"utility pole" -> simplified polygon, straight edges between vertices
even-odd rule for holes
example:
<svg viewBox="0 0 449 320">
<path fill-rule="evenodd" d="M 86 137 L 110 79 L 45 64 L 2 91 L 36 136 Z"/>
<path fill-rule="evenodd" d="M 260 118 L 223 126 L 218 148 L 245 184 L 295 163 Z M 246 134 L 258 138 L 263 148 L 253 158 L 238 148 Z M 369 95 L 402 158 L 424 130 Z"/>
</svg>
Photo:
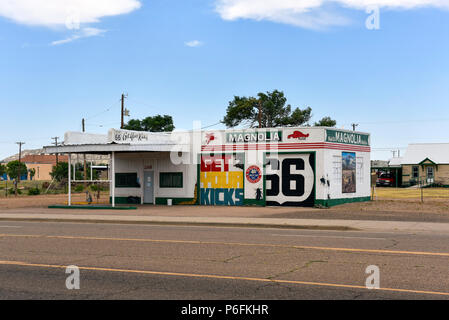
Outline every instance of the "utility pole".
<svg viewBox="0 0 449 320">
<path fill-rule="evenodd" d="M 55 140 L 55 142 L 53 143 L 57 148 L 58 144 L 58 141 L 59 137 L 52 137 L 51 139 Z M 58 165 L 58 153 L 56 153 L 56 165 Z"/>
<path fill-rule="evenodd" d="M 360 124 L 354 123 L 352 123 L 351 126 L 353 127 L 353 131 L 356 131 L 356 127 Z"/>
<path fill-rule="evenodd" d="M 124 127 L 124 102 L 125 96 L 122 92 L 121 99 L 121 129 L 125 128 Z"/>
<path fill-rule="evenodd" d="M 19 161 L 18 172 L 18 176 L 15 185 L 15 196 L 17 196 L 17 191 L 18 183 L 20 182 L 21 168 L 21 153 L 22 145 L 26 143 L 24 142 L 17 142 L 15 143 L 19 145 Z"/>
<path fill-rule="evenodd" d="M 83 168 L 84 182 L 84 188 L 87 188 L 87 182 L 86 184 L 87 176 L 86 158 L 86 154 L 84 152 L 83 157 Z M 82 131 L 84 134 L 85 130 L 85 120 L 83 117 L 82 122 Z"/>
<path fill-rule="evenodd" d="M 22 145 L 26 143 L 24 142 L 17 142 L 15 143 L 19 145 L 19 163 L 21 162 L 21 153 Z M 19 164 L 18 178 L 19 183 L 20 181 L 20 174 L 21 174 L 20 170 L 20 166 Z"/>
</svg>

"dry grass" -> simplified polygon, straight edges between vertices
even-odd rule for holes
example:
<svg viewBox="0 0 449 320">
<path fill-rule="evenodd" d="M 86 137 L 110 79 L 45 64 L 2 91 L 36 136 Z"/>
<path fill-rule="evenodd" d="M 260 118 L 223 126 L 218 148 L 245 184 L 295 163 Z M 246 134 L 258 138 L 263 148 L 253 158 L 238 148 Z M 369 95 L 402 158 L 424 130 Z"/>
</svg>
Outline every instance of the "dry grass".
<svg viewBox="0 0 449 320">
<path fill-rule="evenodd" d="M 421 189 L 417 188 L 376 188 L 377 198 L 379 200 L 401 200 L 410 199 L 421 200 Z M 449 188 L 424 188 L 422 189 L 424 200 L 429 199 L 445 199 L 449 200 Z"/>
<path fill-rule="evenodd" d="M 0 208 L 4 209 L 21 208 L 42 207 L 46 207 L 50 205 L 61 204 L 67 204 L 68 198 L 68 194 L 50 194 L 46 195 L 38 195 L 34 196 L 22 195 L 16 197 L 13 195 L 6 197 L 0 198 Z M 93 199 L 93 204 L 109 204 L 109 192 L 103 192 L 101 193 L 99 201 L 96 200 L 92 192 L 91 192 Z M 72 194 L 72 204 L 85 204 L 86 198 L 85 193 L 79 193 L 75 194 Z"/>
</svg>

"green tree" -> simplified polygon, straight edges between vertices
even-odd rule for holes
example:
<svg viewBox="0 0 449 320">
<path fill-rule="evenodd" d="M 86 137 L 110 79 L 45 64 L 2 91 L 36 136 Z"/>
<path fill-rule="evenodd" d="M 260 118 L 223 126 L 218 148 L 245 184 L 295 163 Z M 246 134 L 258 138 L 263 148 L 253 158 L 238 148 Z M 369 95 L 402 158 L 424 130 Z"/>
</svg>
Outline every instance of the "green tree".
<svg viewBox="0 0 449 320">
<path fill-rule="evenodd" d="M 57 165 L 53 166 L 52 170 L 50 173 L 51 177 L 59 182 L 65 179 L 68 179 L 68 163 L 66 162 L 59 162 Z"/>
<path fill-rule="evenodd" d="M 302 110 L 299 108 L 292 109 L 291 105 L 287 104 L 287 100 L 282 91 L 275 90 L 272 92 L 258 93 L 257 97 L 244 97 L 234 96 L 233 100 L 229 102 L 226 114 L 222 122 L 228 127 L 234 127 L 242 124 L 251 127 L 259 127 L 259 109 L 261 109 L 261 127 L 265 128 L 268 127 L 293 126 L 307 125 L 312 115 L 312 109 L 308 107 Z"/>
<path fill-rule="evenodd" d="M 26 173 L 27 173 L 27 168 L 25 164 L 17 160 L 9 162 L 6 166 L 6 170 L 9 177 L 15 179 L 14 188 L 15 193 L 16 197 L 18 193 L 18 189 L 17 191 L 19 176 L 20 176 Z"/>
<path fill-rule="evenodd" d="M 0 164 L 0 176 L 3 176 L 7 171 L 6 166 L 2 164 Z"/>
<path fill-rule="evenodd" d="M 132 119 L 128 121 L 128 122 L 124 127 L 124 129 L 129 130 L 139 131 L 143 131 L 141 121 L 137 119 Z"/>
<path fill-rule="evenodd" d="M 151 116 L 147 117 L 142 120 L 134 119 L 129 120 L 127 124 L 124 127 L 124 129 L 129 130 L 141 131 L 158 132 L 172 132 L 175 128 L 172 117 L 168 115 L 157 115 L 155 116 Z"/>
<path fill-rule="evenodd" d="M 30 180 L 33 180 L 34 177 L 36 172 L 35 168 L 32 168 L 28 170 L 30 176 Z"/>
<path fill-rule="evenodd" d="M 320 126 L 331 127 L 335 127 L 337 123 L 337 122 L 329 117 L 324 117 L 319 121 L 314 123 L 314 126 Z"/>
<path fill-rule="evenodd" d="M 9 177 L 17 179 L 19 176 L 27 173 L 27 168 L 25 164 L 17 160 L 9 162 L 6 166 L 6 171 Z"/>
</svg>

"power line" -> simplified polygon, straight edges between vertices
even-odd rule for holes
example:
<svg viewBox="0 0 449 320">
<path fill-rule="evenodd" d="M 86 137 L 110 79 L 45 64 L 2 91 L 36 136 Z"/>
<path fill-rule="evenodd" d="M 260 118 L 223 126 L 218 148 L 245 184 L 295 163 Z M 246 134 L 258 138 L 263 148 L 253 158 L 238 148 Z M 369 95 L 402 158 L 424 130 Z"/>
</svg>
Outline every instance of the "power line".
<svg viewBox="0 0 449 320">
<path fill-rule="evenodd" d="M 96 117 L 105 113 L 111 111 L 111 109 L 115 107 L 115 103 L 120 101 L 121 99 L 116 100 L 118 101 L 114 101 L 114 102 L 111 106 L 104 110 L 92 116 L 88 117 L 85 118 L 86 121 Z"/>
<path fill-rule="evenodd" d="M 359 125 L 381 124 L 394 124 L 407 123 L 411 123 L 420 122 L 418 123 L 425 122 L 434 122 L 449 121 L 449 118 L 442 118 L 438 119 L 420 119 L 412 120 L 414 119 L 406 120 L 402 120 L 382 121 L 362 122 L 358 122 Z M 345 123 L 341 125 L 351 125 L 351 127 L 353 123 Z"/>
<path fill-rule="evenodd" d="M 220 122 L 218 122 L 214 124 L 202 127 L 201 129 L 205 129 L 211 127 L 221 124 L 222 124 L 221 120 Z"/>
</svg>

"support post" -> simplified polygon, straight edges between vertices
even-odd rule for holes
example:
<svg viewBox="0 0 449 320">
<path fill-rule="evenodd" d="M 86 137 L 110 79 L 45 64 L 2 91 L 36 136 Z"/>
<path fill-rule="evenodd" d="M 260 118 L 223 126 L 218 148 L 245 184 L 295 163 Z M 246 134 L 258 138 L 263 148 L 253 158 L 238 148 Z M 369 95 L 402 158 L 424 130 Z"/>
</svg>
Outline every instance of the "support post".
<svg viewBox="0 0 449 320">
<path fill-rule="evenodd" d="M 112 174 L 111 181 L 111 191 L 112 203 L 112 207 L 115 207 L 115 153 L 113 150 L 112 154 L 111 169 L 111 176 Z"/>
<path fill-rule="evenodd" d="M 68 158 L 68 205 L 71 206 L 71 153 L 69 153 Z"/>
</svg>

